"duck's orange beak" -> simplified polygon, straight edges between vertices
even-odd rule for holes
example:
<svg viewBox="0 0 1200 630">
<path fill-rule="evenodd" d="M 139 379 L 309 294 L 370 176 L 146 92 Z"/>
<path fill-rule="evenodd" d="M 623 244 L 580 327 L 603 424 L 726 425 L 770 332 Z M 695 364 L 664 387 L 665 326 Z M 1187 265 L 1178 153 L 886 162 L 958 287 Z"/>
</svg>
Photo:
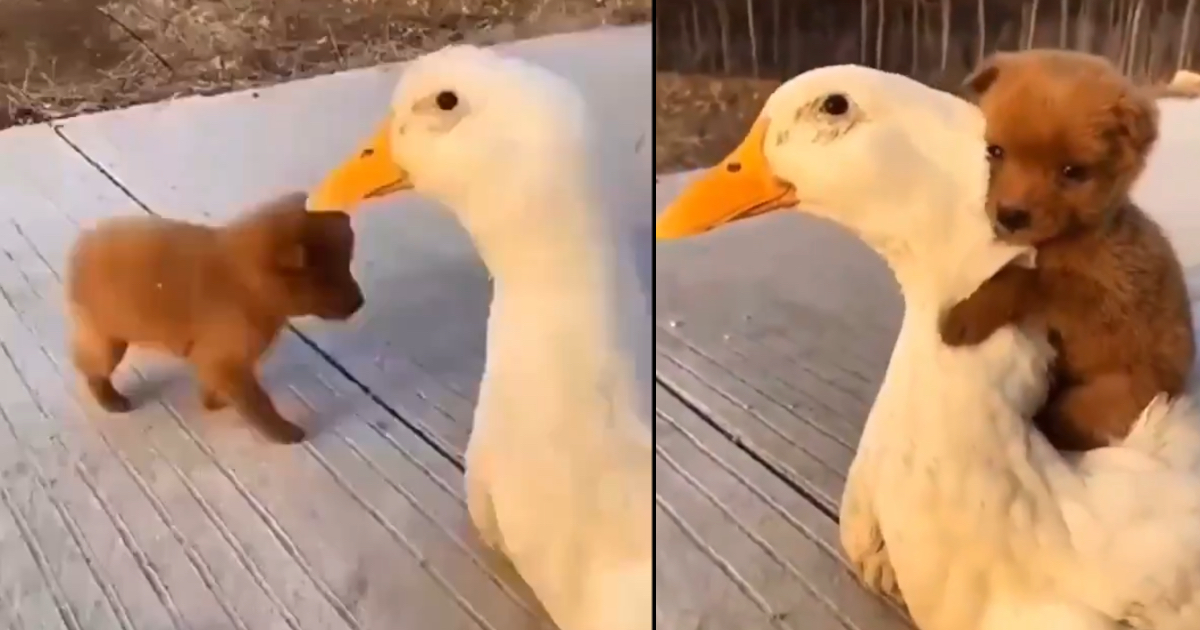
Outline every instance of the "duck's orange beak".
<svg viewBox="0 0 1200 630">
<path fill-rule="evenodd" d="M 769 121 L 763 116 L 755 123 L 742 143 L 718 165 L 710 169 L 686 187 L 658 218 L 656 226 L 656 240 L 667 240 L 700 234 L 734 221 L 748 218 L 797 204 L 794 188 L 774 176 L 771 172 L 764 153 L 764 144 Z"/>
<path fill-rule="evenodd" d="M 352 212 L 362 201 L 413 188 L 408 175 L 401 164 L 397 164 L 392 154 L 390 138 L 392 124 L 390 117 L 358 150 L 355 154 L 331 172 L 309 196 L 308 207 L 310 211 L 333 211 Z"/>
</svg>

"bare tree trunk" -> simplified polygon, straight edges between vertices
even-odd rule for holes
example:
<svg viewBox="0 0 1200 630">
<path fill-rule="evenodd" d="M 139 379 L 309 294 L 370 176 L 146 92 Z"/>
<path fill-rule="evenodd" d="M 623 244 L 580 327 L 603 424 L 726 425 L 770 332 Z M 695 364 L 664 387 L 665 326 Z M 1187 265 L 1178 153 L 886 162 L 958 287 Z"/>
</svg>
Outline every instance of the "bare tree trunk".
<svg viewBox="0 0 1200 630">
<path fill-rule="evenodd" d="M 1176 62 L 1176 71 L 1183 69 L 1186 57 L 1188 53 L 1189 49 L 1191 30 L 1191 19 L 1195 8 L 1196 0 L 1188 0 L 1183 18 L 1181 29 L 1181 34 L 1178 54 Z"/>
<path fill-rule="evenodd" d="M 951 22 L 951 0 L 941 0 L 942 8 L 942 26 L 941 49 L 941 67 L 942 73 L 946 71 L 948 63 L 948 58 Z"/>
<path fill-rule="evenodd" d="M 1129 62 L 1127 71 L 1130 75 L 1134 75 L 1138 73 L 1138 39 L 1140 35 L 1140 25 L 1144 4 L 1144 0 L 1138 0 L 1134 9 L 1133 14 L 1128 47 L 1129 53 Z"/>
<path fill-rule="evenodd" d="M 751 71 L 753 77 L 758 78 L 759 74 L 758 44 L 757 40 L 754 10 L 754 0 L 746 0 L 746 5 L 749 41 L 751 50 Z"/>
<path fill-rule="evenodd" d="M 1076 49 L 1086 52 L 1091 52 L 1093 45 L 1093 26 L 1092 21 L 1093 17 L 1091 4 L 1093 0 L 1084 0 L 1080 7 L 1080 13 L 1076 25 Z"/>
<path fill-rule="evenodd" d="M 918 76 L 919 66 L 920 20 L 920 7 L 919 0 L 913 0 L 912 5 L 912 38 L 910 76 L 914 77 Z"/>
<path fill-rule="evenodd" d="M 695 43 L 693 47 L 696 52 L 697 60 L 701 59 L 702 49 L 706 51 L 707 47 L 705 43 L 705 39 L 702 34 L 698 5 L 698 1 L 693 1 L 692 8 L 693 34 L 695 38 Z"/>
<path fill-rule="evenodd" d="M 1116 16 L 1119 0 L 1110 0 L 1108 3 L 1109 12 L 1106 30 L 1101 40 L 1102 47 L 1107 44 L 1108 35 L 1117 27 L 1118 21 Z M 1102 49 L 1101 54 L 1107 54 L 1107 51 Z"/>
<path fill-rule="evenodd" d="M 653 26 L 654 50 L 655 60 L 663 59 L 662 54 L 661 45 L 660 45 L 663 40 L 661 29 L 662 24 L 657 20 L 655 20 Z M 686 35 L 686 31 L 681 33 L 683 41 L 687 42 Z"/>
<path fill-rule="evenodd" d="M 977 64 L 983 60 L 986 52 L 986 32 L 985 9 L 985 0 L 978 0 L 977 6 L 978 8 L 978 16 L 979 38 L 978 55 L 976 61 Z"/>
<path fill-rule="evenodd" d="M 1025 46 L 1026 49 L 1030 49 L 1034 47 L 1036 29 L 1038 21 L 1038 16 L 1039 0 L 1033 0 L 1031 4 L 1030 26 Z"/>
<path fill-rule="evenodd" d="M 1061 0 L 1060 15 L 1060 39 L 1059 48 L 1067 48 L 1068 44 L 1068 30 L 1070 19 L 1070 0 Z"/>
<path fill-rule="evenodd" d="M 1131 0 L 1121 19 L 1120 32 L 1120 43 L 1119 62 L 1118 66 L 1124 73 L 1128 73 L 1130 69 L 1130 54 L 1129 56 L 1131 42 L 1130 38 L 1133 26 L 1133 18 L 1136 8 L 1135 3 Z"/>
<path fill-rule="evenodd" d="M 885 9 L 884 0 L 878 0 L 878 8 L 876 37 L 875 64 L 876 68 L 882 69 L 883 58 L 884 23 Z"/>
<path fill-rule="evenodd" d="M 869 10 L 868 0 L 861 0 L 860 7 L 861 14 L 860 17 L 860 64 L 867 65 L 867 35 L 869 26 L 868 22 Z"/>
<path fill-rule="evenodd" d="M 783 29 L 782 14 L 782 0 L 776 0 L 773 4 L 774 11 L 773 20 L 774 27 L 772 44 L 773 52 L 772 56 L 774 64 L 777 70 L 781 69 L 781 42 Z"/>
<path fill-rule="evenodd" d="M 727 73 L 733 70 L 730 36 L 731 27 L 730 20 L 726 6 L 721 0 L 714 0 L 714 3 L 717 8 L 717 15 L 720 41 L 721 43 L 722 70 Z"/>
</svg>

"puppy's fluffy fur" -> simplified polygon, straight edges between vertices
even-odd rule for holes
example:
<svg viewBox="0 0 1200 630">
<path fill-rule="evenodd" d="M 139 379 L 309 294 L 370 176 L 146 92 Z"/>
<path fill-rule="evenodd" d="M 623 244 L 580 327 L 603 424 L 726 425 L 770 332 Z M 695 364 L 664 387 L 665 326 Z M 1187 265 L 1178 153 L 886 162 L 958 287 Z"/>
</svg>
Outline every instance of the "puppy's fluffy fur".
<svg viewBox="0 0 1200 630">
<path fill-rule="evenodd" d="M 1047 327 L 1059 354 L 1050 399 L 1034 421 L 1054 445 L 1064 450 L 1082 450 L 1107 445 L 1125 436 L 1149 401 L 1160 391 L 1173 395 L 1182 392 L 1195 355 L 1190 306 L 1180 261 L 1159 226 L 1128 199 L 1158 134 L 1157 110 L 1152 95 L 1135 87 L 1105 59 L 1077 52 L 1037 50 L 993 55 L 965 84 L 986 115 L 991 178 L 987 207 L 1001 240 L 1037 247 L 1036 269 L 1007 266 L 973 295 L 950 310 L 942 321 L 942 338 L 951 345 L 980 343 L 1003 325 L 1028 318 Z"/>
<path fill-rule="evenodd" d="M 350 270 L 354 239 L 348 215 L 337 213 L 310 213 L 305 210 L 305 194 L 292 193 L 263 204 L 224 227 L 210 227 L 149 216 L 124 217 L 107 220 L 80 235 L 71 254 L 67 290 L 73 333 L 73 360 L 99 404 L 113 413 L 131 410 L 131 402 L 113 387 L 111 376 L 131 344 L 153 347 L 189 360 L 197 368 L 206 409 L 218 409 L 230 403 L 275 442 L 294 443 L 304 439 L 304 431 L 281 416 L 255 377 L 255 365 L 290 317 L 313 315 L 328 319 L 347 319 L 361 307 L 364 297 Z"/>
</svg>

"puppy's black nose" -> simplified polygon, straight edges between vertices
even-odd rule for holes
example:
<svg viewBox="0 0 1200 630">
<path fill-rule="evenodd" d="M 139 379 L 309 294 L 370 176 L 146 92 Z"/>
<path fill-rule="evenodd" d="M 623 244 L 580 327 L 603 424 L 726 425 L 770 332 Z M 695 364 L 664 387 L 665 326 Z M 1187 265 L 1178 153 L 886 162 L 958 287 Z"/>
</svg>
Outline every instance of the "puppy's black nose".
<svg viewBox="0 0 1200 630">
<path fill-rule="evenodd" d="M 1022 208 L 1002 205 L 998 209 L 996 217 L 996 221 L 1001 228 L 1010 233 L 1016 232 L 1029 227 L 1031 223 L 1031 216 L 1029 212 Z"/>
</svg>

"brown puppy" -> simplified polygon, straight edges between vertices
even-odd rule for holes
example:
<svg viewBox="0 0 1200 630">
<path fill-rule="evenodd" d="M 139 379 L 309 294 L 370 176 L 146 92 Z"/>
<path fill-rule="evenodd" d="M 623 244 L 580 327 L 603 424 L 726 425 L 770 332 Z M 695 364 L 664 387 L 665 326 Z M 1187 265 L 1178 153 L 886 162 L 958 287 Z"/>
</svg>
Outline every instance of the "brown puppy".
<svg viewBox="0 0 1200 630">
<path fill-rule="evenodd" d="M 295 443 L 305 439 L 304 431 L 281 416 L 255 377 L 256 363 L 291 317 L 309 315 L 338 320 L 349 318 L 364 304 L 362 293 L 350 270 L 354 238 L 348 215 L 340 213 L 308 213 L 304 193 L 293 193 L 263 204 L 224 227 L 210 227 L 149 216 L 124 217 L 107 220 L 80 235 L 71 253 L 67 291 L 73 326 L 73 361 L 100 405 L 113 413 L 131 410 L 131 402 L 113 387 L 111 376 L 131 344 L 153 347 L 189 360 L 197 369 L 206 409 L 218 409 L 230 403 L 275 442 Z"/>
<path fill-rule="evenodd" d="M 1058 352 L 1052 396 L 1034 421 L 1057 448 L 1077 451 L 1107 445 L 1125 436 L 1149 401 L 1161 391 L 1174 396 L 1183 390 L 1195 355 L 1190 305 L 1181 264 L 1160 227 L 1129 200 L 1129 192 L 1158 136 L 1157 108 L 1150 94 L 1138 90 L 1103 58 L 1070 51 L 1034 50 L 993 55 L 965 84 L 985 113 L 991 177 L 987 206 L 1000 240 L 1037 247 L 1036 269 L 1007 266 L 970 297 L 949 310 L 941 325 L 942 338 L 950 345 L 979 344 L 1001 326 L 1027 318 L 1045 325 Z"/>
</svg>

